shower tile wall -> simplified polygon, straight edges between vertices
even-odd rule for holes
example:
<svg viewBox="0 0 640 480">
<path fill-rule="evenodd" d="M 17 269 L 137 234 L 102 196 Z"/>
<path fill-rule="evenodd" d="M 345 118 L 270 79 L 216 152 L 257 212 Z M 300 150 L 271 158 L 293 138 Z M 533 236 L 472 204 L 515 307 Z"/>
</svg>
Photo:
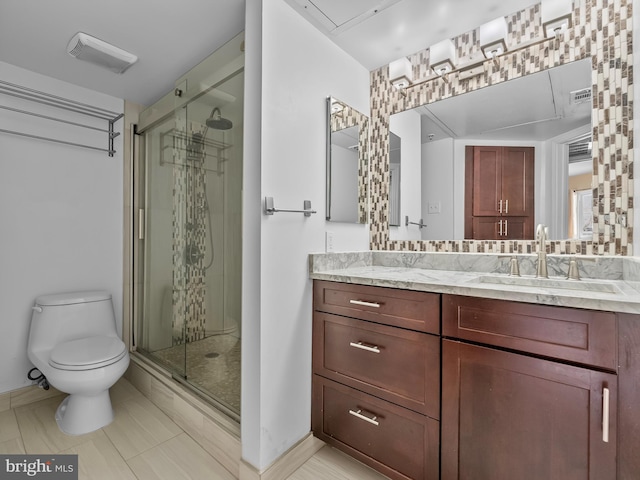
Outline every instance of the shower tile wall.
<svg viewBox="0 0 640 480">
<path fill-rule="evenodd" d="M 206 309 L 206 284 L 204 278 L 204 259 L 207 246 L 206 240 L 207 212 L 204 206 L 204 197 L 206 177 L 204 167 L 203 144 L 196 139 L 202 138 L 201 126 L 190 124 L 188 131 L 180 130 L 177 125 L 174 131 L 173 160 L 173 239 L 172 344 L 177 345 L 203 339 L 205 335 Z"/>
<path fill-rule="evenodd" d="M 594 69 L 592 76 L 593 92 L 593 151 L 598 165 L 593 177 L 605 178 L 601 188 L 594 192 L 594 241 L 551 241 L 549 249 L 550 253 L 570 254 L 632 255 L 633 215 L 633 145 L 632 0 L 577 0 L 574 4 L 573 25 L 561 40 L 554 39 L 499 56 L 496 64 L 487 60 L 485 74 L 461 81 L 456 73 L 449 75 L 448 82 L 436 79 L 408 89 L 405 96 L 395 91 L 390 84 L 387 66 L 371 72 L 371 129 L 370 158 L 375 159 L 371 164 L 371 205 L 370 246 L 372 250 L 389 250 L 530 253 L 534 245 L 532 241 L 392 241 L 389 237 L 388 215 L 389 181 L 389 118 L 391 114 L 511 79 L 584 58 L 592 58 Z M 542 32 L 540 8 L 539 4 L 506 17 L 510 45 L 540 37 Z M 479 28 L 452 39 L 461 58 L 479 54 Z M 425 49 L 408 57 L 412 63 L 415 82 L 425 79 L 429 68 L 429 50 Z"/>
<path fill-rule="evenodd" d="M 331 114 L 331 132 L 336 132 L 357 125 L 359 126 L 359 146 L 368 145 L 369 125 L 369 118 L 365 115 L 349 106 L 347 106 L 338 114 Z M 364 148 L 358 148 L 358 223 L 366 224 L 368 222 L 367 215 L 368 193 L 368 173 L 369 169 L 368 160 L 368 150 Z"/>
</svg>

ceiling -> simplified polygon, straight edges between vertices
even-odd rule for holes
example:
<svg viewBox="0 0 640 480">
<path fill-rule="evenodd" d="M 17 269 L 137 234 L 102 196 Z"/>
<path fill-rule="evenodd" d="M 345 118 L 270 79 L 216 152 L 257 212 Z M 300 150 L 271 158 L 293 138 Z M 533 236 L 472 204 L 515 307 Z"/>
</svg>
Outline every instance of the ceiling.
<svg viewBox="0 0 640 480">
<path fill-rule="evenodd" d="M 144 105 L 150 105 L 173 88 L 173 82 L 244 28 L 245 0 L 183 0 L 176 2 L 152 0 L 0 0 L 0 60 L 39 73 Z M 457 36 L 499 16 L 513 13 L 537 2 L 532 0 L 365 0 L 285 0 L 334 42 L 368 69 L 372 70 L 404 55 L 415 53 L 444 38 Z M 122 75 L 70 57 L 66 52 L 67 43 L 79 30 L 137 55 L 140 60 Z"/>
<path fill-rule="evenodd" d="M 176 2 L 157 0 L 0 0 L 0 61 L 97 91 L 145 105 L 150 105 L 173 88 L 174 81 L 244 29 L 245 0 L 183 0 Z M 117 74 L 92 64 L 78 60 L 67 54 L 67 45 L 73 36 L 80 30 L 138 56 L 138 61 L 123 74 Z"/>
<path fill-rule="evenodd" d="M 475 29 L 482 24 L 500 17 L 520 11 L 539 2 L 538 0 L 332 0 L 285 0 L 295 9 L 335 43 L 370 70 L 375 69 L 401 57 L 415 53 L 446 38 L 452 38 Z"/>
</svg>

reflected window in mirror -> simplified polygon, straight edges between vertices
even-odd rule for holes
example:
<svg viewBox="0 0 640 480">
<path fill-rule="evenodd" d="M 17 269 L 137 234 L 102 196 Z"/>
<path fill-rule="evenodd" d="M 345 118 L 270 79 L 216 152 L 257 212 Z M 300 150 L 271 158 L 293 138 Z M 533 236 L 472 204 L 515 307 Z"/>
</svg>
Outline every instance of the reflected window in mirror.
<svg viewBox="0 0 640 480">
<path fill-rule="evenodd" d="M 467 148 L 475 146 L 534 147 L 534 224 L 543 223 L 549 227 L 550 238 L 556 240 L 573 238 L 570 192 L 577 189 L 592 189 L 593 174 L 584 177 L 589 183 L 584 187 L 570 187 L 569 161 L 571 145 L 579 141 L 589 142 L 592 128 L 591 60 L 585 59 L 455 96 L 391 115 L 389 122 L 390 128 L 402 137 L 401 217 L 423 218 L 426 225 L 419 233 L 418 228 L 394 229 L 389 232 L 392 240 L 459 240 L 471 238 L 465 234 L 466 164 Z M 415 146 L 410 146 L 405 134 L 407 126 L 419 129 Z M 589 151 L 585 158 L 589 173 L 593 171 L 593 160 Z M 412 206 L 418 210 L 410 214 L 405 211 Z M 407 156 L 416 157 L 410 160 L 411 168 L 405 160 Z M 405 125 L 404 129 L 397 129 L 398 121 Z"/>
<path fill-rule="evenodd" d="M 326 219 L 330 221 L 352 223 L 368 223 L 368 177 L 368 130 L 369 118 L 346 103 L 331 97 L 327 97 L 327 144 L 326 183 L 327 187 L 326 198 Z"/>
<path fill-rule="evenodd" d="M 401 141 L 400 137 L 392 132 L 390 132 L 390 149 L 389 153 L 390 163 L 390 178 L 389 201 L 389 222 L 390 226 L 400 226 L 401 204 L 401 193 L 400 189 L 401 183 Z"/>
<path fill-rule="evenodd" d="M 593 233 L 593 194 L 592 183 L 593 173 L 591 136 L 589 132 L 569 143 L 568 181 L 569 193 L 569 215 L 568 238 L 579 240 L 591 240 Z"/>
</svg>

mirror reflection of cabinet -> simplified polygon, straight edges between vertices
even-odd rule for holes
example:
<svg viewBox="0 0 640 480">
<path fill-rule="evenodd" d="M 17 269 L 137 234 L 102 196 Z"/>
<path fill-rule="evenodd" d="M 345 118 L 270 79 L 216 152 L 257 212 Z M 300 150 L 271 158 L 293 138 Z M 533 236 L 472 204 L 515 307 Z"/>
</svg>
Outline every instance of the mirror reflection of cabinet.
<svg viewBox="0 0 640 480">
<path fill-rule="evenodd" d="M 534 147 L 468 146 L 466 150 L 465 183 L 465 238 L 487 240 L 534 239 Z"/>
</svg>

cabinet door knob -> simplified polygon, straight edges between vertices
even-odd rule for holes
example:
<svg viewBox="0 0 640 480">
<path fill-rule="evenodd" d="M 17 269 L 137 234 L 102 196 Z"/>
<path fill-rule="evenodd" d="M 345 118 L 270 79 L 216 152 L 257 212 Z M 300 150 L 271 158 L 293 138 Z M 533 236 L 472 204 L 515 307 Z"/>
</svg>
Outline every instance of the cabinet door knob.
<svg viewBox="0 0 640 480">
<path fill-rule="evenodd" d="M 349 414 L 350 414 L 358 418 L 374 425 L 378 427 L 379 423 L 377 420 L 377 416 L 373 416 L 373 418 L 370 418 L 362 414 L 362 410 L 358 409 L 357 411 L 351 410 L 349 410 Z"/>
<path fill-rule="evenodd" d="M 381 304 L 379 303 L 369 302 L 357 300 L 350 300 L 350 304 L 354 304 L 355 305 L 371 307 L 376 308 L 380 308 Z"/>
<path fill-rule="evenodd" d="M 371 346 L 364 344 L 361 342 L 350 342 L 350 346 L 356 348 L 364 350 L 370 352 L 378 354 L 382 352 L 381 351 L 378 346 Z"/>
</svg>

